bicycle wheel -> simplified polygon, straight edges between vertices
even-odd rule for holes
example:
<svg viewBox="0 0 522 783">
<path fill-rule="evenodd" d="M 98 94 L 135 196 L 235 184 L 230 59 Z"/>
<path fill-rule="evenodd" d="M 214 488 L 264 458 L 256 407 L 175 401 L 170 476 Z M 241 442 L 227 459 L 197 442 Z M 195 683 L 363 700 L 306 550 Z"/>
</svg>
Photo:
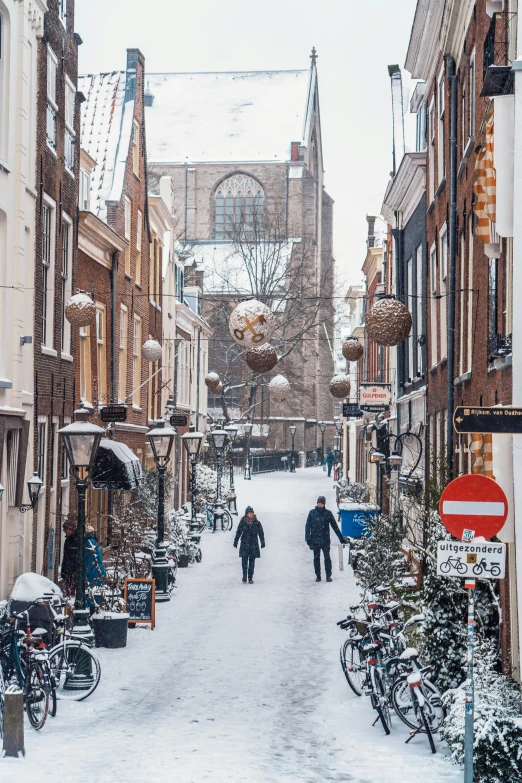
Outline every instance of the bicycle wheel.
<svg viewBox="0 0 522 783">
<path fill-rule="evenodd" d="M 233 521 L 232 516 L 228 510 L 224 508 L 223 513 L 224 511 L 221 521 L 221 526 L 223 531 L 227 532 L 233 530 Z"/>
<path fill-rule="evenodd" d="M 363 692 L 363 688 L 366 677 L 366 665 L 362 659 L 358 644 L 348 639 L 343 644 L 340 651 L 340 660 L 343 671 L 348 684 L 356 696 L 361 696 Z"/>
<path fill-rule="evenodd" d="M 101 671 L 99 660 L 83 642 L 69 640 L 62 644 L 57 646 L 50 652 L 49 661 L 56 683 L 56 693 L 58 699 L 63 700 L 82 701 L 92 694 L 100 681 Z"/>
<path fill-rule="evenodd" d="M 49 709 L 49 692 L 46 688 L 44 674 L 40 663 L 32 663 L 27 672 L 24 688 L 25 704 L 26 710 L 30 723 L 36 730 L 40 730 L 45 724 Z"/>
<path fill-rule="evenodd" d="M 391 691 L 391 699 L 393 707 L 397 715 L 409 728 L 425 733 L 425 728 L 417 699 L 415 698 L 407 681 L 407 675 L 402 675 L 393 685 Z M 435 685 L 430 680 L 424 679 L 420 687 L 425 700 L 424 711 L 431 733 L 437 733 L 443 723 L 445 716 L 440 694 Z"/>
<path fill-rule="evenodd" d="M 372 695 L 372 705 L 377 712 L 386 735 L 390 735 L 390 729 L 391 723 L 389 707 L 386 699 L 384 686 L 380 672 L 376 667 L 372 667 L 373 692 Z"/>
<path fill-rule="evenodd" d="M 436 748 L 430 727 L 423 707 L 419 705 L 419 710 L 425 730 L 426 735 L 427 734 L 430 746 L 432 753 L 436 753 Z"/>
</svg>

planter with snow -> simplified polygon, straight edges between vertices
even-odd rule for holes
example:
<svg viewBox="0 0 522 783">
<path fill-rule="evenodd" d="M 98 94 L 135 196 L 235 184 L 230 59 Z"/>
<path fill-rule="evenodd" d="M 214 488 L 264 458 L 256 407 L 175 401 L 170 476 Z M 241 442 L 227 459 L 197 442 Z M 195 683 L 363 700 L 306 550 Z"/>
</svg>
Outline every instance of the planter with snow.
<svg viewBox="0 0 522 783">
<path fill-rule="evenodd" d="M 178 567 L 181 568 L 187 568 L 189 564 L 189 555 L 187 554 L 180 554 L 182 555 L 178 555 Z"/>
<path fill-rule="evenodd" d="M 92 616 L 92 620 L 95 638 L 95 647 L 118 648 L 125 647 L 127 642 L 127 637 L 129 614 L 104 611 L 100 611 Z"/>
</svg>

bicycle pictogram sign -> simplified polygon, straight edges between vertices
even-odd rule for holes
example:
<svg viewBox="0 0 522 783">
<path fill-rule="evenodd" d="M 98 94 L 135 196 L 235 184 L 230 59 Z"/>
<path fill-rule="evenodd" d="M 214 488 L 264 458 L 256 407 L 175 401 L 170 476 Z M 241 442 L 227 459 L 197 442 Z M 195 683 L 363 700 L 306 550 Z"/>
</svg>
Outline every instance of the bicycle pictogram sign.
<svg viewBox="0 0 522 783">
<path fill-rule="evenodd" d="M 437 573 L 442 576 L 471 578 L 480 577 L 488 579 L 504 578 L 505 569 L 506 545 L 502 543 L 482 541 L 462 542 L 447 540 L 438 542 L 437 563 Z"/>
<path fill-rule="evenodd" d="M 247 315 L 242 316 L 247 325 L 242 329 L 234 329 L 234 334 L 237 339 L 242 341 L 245 337 L 245 334 L 250 331 L 252 334 L 252 343 L 258 343 L 264 341 L 265 337 L 264 333 L 255 330 L 256 324 L 264 325 L 266 323 L 266 319 L 264 315 L 260 315 L 251 321 Z"/>
</svg>

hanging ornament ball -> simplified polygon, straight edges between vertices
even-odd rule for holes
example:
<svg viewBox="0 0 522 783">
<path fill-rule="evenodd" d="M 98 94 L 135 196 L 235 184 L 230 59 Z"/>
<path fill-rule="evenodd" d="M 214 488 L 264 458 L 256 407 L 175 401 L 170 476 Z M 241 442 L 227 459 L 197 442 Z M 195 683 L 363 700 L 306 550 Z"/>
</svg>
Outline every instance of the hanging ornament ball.
<svg viewBox="0 0 522 783">
<path fill-rule="evenodd" d="M 395 298 L 385 298 L 378 301 L 365 316 L 365 325 L 368 336 L 378 344 L 388 346 L 395 346 L 402 342 L 410 333 L 412 325 L 412 316 L 406 306 Z"/>
<path fill-rule="evenodd" d="M 211 388 L 212 393 L 217 396 L 221 396 L 223 392 L 223 385 L 221 381 L 219 381 L 216 385 Z"/>
<path fill-rule="evenodd" d="M 269 384 L 270 398 L 277 402 L 284 402 L 290 390 L 290 384 L 286 378 L 283 375 L 279 374 L 272 379 Z"/>
<path fill-rule="evenodd" d="M 96 318 L 96 306 L 92 299 L 85 293 L 79 293 L 72 296 L 67 302 L 65 308 L 65 315 L 67 319 L 73 326 L 82 327 L 87 326 L 94 322 Z"/>
<path fill-rule="evenodd" d="M 154 362 L 158 360 L 162 357 L 162 348 L 159 342 L 153 339 L 148 339 L 150 340 L 145 341 L 142 347 L 142 356 L 145 360 L 150 362 Z"/>
<path fill-rule="evenodd" d="M 352 362 L 359 361 L 362 357 L 364 353 L 364 348 L 362 344 L 355 338 L 349 338 L 342 342 L 342 353 L 345 359 Z"/>
<path fill-rule="evenodd" d="M 205 383 L 208 388 L 212 390 L 220 384 L 220 379 L 218 374 L 214 372 L 211 372 L 206 375 L 205 379 Z"/>
<path fill-rule="evenodd" d="M 229 320 L 229 328 L 231 335 L 236 343 L 248 348 L 262 345 L 269 339 L 273 332 L 275 327 L 275 320 L 273 315 L 268 306 L 259 301 L 254 299 L 249 299 L 238 304 L 232 313 Z"/>
<path fill-rule="evenodd" d="M 276 366 L 278 359 L 276 351 L 269 343 L 264 343 L 263 345 L 249 349 L 246 354 L 245 360 L 249 368 L 256 373 L 265 373 L 270 371 Z"/>
<path fill-rule="evenodd" d="M 344 374 L 339 374 L 334 376 L 330 382 L 329 388 L 332 396 L 337 399 L 344 399 L 349 395 L 350 391 L 350 381 L 348 376 Z"/>
</svg>

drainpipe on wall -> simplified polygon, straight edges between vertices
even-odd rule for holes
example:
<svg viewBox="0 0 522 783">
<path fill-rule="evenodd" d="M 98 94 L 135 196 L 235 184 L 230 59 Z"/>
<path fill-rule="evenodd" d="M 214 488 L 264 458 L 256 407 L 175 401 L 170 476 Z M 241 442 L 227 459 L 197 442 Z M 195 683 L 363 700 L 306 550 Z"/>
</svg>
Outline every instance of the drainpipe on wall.
<svg viewBox="0 0 522 783">
<path fill-rule="evenodd" d="M 200 389 L 200 372 L 201 344 L 201 327 L 198 328 L 197 349 L 197 364 L 196 393 L 196 414 L 195 421 L 196 431 L 199 431 Z"/>
<path fill-rule="evenodd" d="M 453 426 L 454 392 L 455 328 L 455 297 L 456 275 L 456 250 L 457 186 L 457 80 L 454 61 L 450 56 L 446 56 L 446 72 L 450 85 L 451 98 L 450 106 L 450 191 L 449 238 L 449 268 L 448 319 L 447 336 L 448 340 L 447 351 L 447 416 L 446 439 L 446 460 L 449 480 L 453 479 L 453 445 L 454 441 Z"/>
<path fill-rule="evenodd" d="M 116 326 L 117 310 L 117 273 L 119 258 L 119 251 L 115 251 L 112 255 L 111 280 L 111 379 L 110 386 L 111 404 L 117 403 L 116 394 L 117 375 L 116 348 L 116 340 L 117 330 Z M 108 506 L 107 545 L 111 542 L 114 517 L 114 490 L 110 489 L 108 495 Z M 109 428 L 108 433 L 110 438 L 115 439 L 114 425 Z"/>
</svg>

